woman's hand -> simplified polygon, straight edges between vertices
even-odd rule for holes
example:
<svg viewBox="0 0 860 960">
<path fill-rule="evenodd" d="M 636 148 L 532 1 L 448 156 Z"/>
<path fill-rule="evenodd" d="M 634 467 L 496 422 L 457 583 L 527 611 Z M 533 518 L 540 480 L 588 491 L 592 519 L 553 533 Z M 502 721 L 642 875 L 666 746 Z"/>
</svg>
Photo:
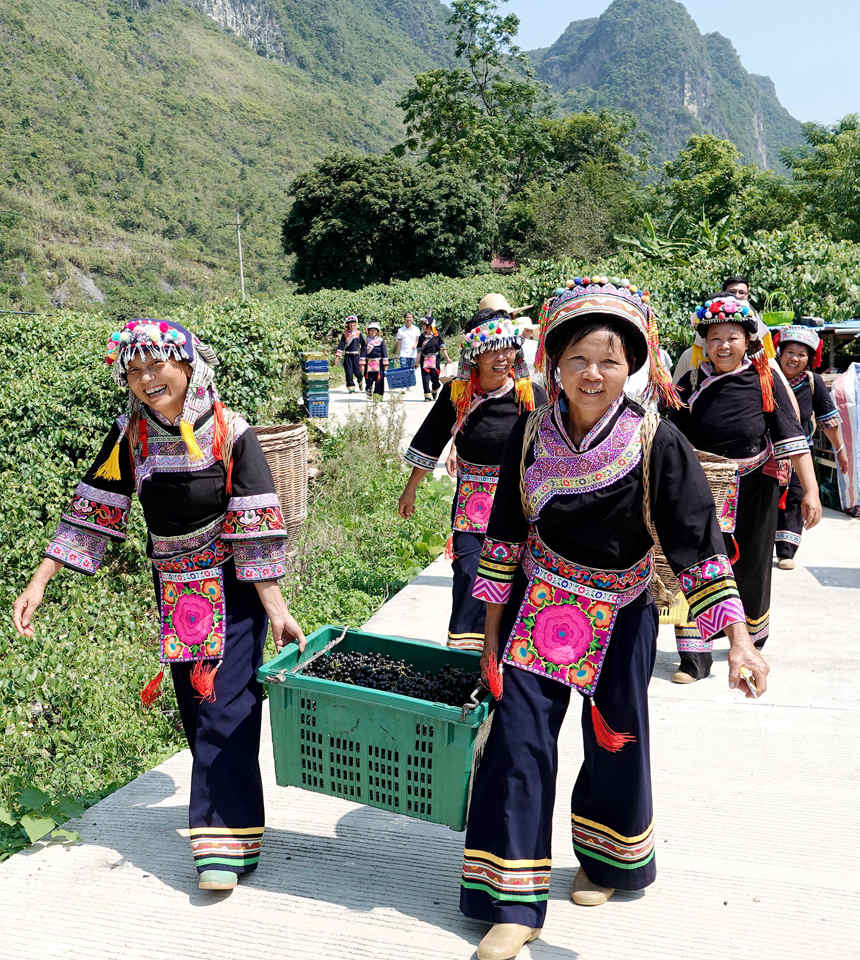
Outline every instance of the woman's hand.
<svg viewBox="0 0 860 960">
<path fill-rule="evenodd" d="M 407 519 L 412 516 L 415 510 L 416 496 L 416 489 L 408 482 L 399 499 L 398 508 L 398 513 L 402 519 Z"/>
<path fill-rule="evenodd" d="M 278 652 L 289 642 L 297 643 L 300 653 L 304 651 L 306 644 L 306 638 L 301 628 L 289 611 L 282 595 L 279 582 L 275 580 L 256 581 L 254 585 L 269 619 L 273 642 Z"/>
<path fill-rule="evenodd" d="M 801 502 L 801 511 L 803 519 L 803 524 L 805 529 L 810 529 L 820 522 L 822 515 L 822 507 L 817 489 L 811 489 L 804 492 Z"/>
<path fill-rule="evenodd" d="M 724 628 L 730 642 L 730 648 L 728 656 L 729 670 L 729 689 L 740 689 L 748 699 L 763 695 L 767 688 L 767 679 L 770 669 L 759 651 L 755 647 L 749 635 L 745 623 L 733 623 Z M 746 667 L 752 674 L 757 693 L 753 694 L 740 674 L 741 667 Z"/>
<path fill-rule="evenodd" d="M 847 475 L 849 472 L 849 464 L 848 459 L 843 447 L 839 452 L 835 453 L 837 464 L 840 471 L 843 475 Z"/>
<path fill-rule="evenodd" d="M 34 637 L 34 630 L 31 624 L 32 618 L 42 601 L 44 594 L 44 585 L 34 577 L 14 602 L 13 609 L 13 620 L 16 630 L 22 637 Z"/>
<path fill-rule="evenodd" d="M 502 667 L 498 660 L 498 637 L 490 633 L 486 633 L 480 663 L 482 681 L 496 700 L 501 700 L 503 693 L 503 674 Z"/>
<path fill-rule="evenodd" d="M 42 602 L 45 589 L 49 581 L 61 570 L 63 565 L 59 562 L 49 557 L 45 557 L 31 578 L 27 586 L 17 598 L 13 605 L 13 623 L 18 633 L 25 637 L 33 637 L 32 617 Z"/>
<path fill-rule="evenodd" d="M 455 445 L 453 443 L 445 463 L 446 470 L 449 476 L 453 479 L 457 480 L 457 458 Z"/>
</svg>

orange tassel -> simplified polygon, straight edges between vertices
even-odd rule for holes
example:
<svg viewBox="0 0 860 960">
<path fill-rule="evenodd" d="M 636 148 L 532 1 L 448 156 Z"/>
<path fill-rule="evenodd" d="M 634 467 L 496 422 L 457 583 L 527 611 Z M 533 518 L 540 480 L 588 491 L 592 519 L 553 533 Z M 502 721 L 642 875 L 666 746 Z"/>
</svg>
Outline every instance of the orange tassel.
<svg viewBox="0 0 860 960">
<path fill-rule="evenodd" d="M 765 413 L 774 411 L 773 377 L 768 358 L 763 350 L 759 350 L 751 358 L 759 377 L 762 395 L 762 409 Z"/>
<path fill-rule="evenodd" d="M 453 547 L 453 533 L 451 533 L 448 538 L 446 542 L 444 553 L 446 559 L 453 561 L 456 557 Z"/>
<path fill-rule="evenodd" d="M 783 491 L 778 503 L 778 510 L 786 510 L 788 486 Z"/>
<path fill-rule="evenodd" d="M 487 675 L 485 678 L 486 684 L 495 700 L 501 700 L 503 691 L 503 683 L 499 668 L 498 662 L 495 654 L 491 654 L 488 658 Z"/>
<path fill-rule="evenodd" d="M 730 563 L 733 565 L 737 563 L 740 555 L 739 546 L 735 537 L 732 535 L 732 540 L 734 547 L 733 555 L 730 559 Z"/>
<path fill-rule="evenodd" d="M 220 666 L 221 660 L 214 667 L 203 661 L 197 661 L 191 673 L 190 680 L 192 686 L 198 694 L 198 698 L 203 702 L 216 702 L 216 697 L 214 687 L 215 676 Z"/>
<path fill-rule="evenodd" d="M 535 409 L 535 404 L 531 380 L 530 378 L 522 378 L 515 381 L 515 392 L 518 403 L 519 412 L 523 412 L 523 410 L 532 411 Z"/>
<path fill-rule="evenodd" d="M 649 345 L 648 353 L 649 357 L 649 378 L 652 392 L 656 394 L 659 405 L 665 408 L 672 407 L 679 410 L 683 405 L 676 388 L 660 358 L 658 327 L 654 311 L 649 311 L 648 337 Z"/>
<path fill-rule="evenodd" d="M 222 401 L 216 401 L 213 405 L 213 456 L 219 460 L 223 460 L 223 453 L 227 430 Z"/>
<path fill-rule="evenodd" d="M 161 685 L 165 671 L 162 670 L 146 684 L 140 694 L 141 701 L 144 707 L 151 707 L 155 701 L 161 694 Z"/>
<path fill-rule="evenodd" d="M 598 709 L 593 698 L 590 698 L 592 724 L 595 738 L 599 746 L 608 751 L 614 753 L 619 751 L 628 743 L 635 742 L 636 738 L 628 733 L 619 733 L 615 731 L 608 725 Z"/>
<path fill-rule="evenodd" d="M 470 411 L 473 397 L 480 385 L 477 370 L 473 367 L 471 371 L 469 383 L 459 390 L 455 405 L 457 412 L 455 427 L 452 433 L 457 433 L 462 427 Z"/>
<path fill-rule="evenodd" d="M 232 495 L 232 483 L 233 461 L 232 456 L 227 466 L 226 487 L 226 493 L 228 497 Z"/>
</svg>

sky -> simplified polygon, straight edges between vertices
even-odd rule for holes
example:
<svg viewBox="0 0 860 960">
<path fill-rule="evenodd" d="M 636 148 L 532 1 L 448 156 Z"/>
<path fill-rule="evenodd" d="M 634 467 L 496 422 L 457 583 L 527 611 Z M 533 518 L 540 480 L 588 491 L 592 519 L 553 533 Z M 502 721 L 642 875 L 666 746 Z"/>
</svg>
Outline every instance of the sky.
<svg viewBox="0 0 860 960">
<path fill-rule="evenodd" d="M 860 15 L 857 11 L 857 0 L 719 0 L 685 0 L 685 5 L 702 33 L 718 32 L 730 38 L 747 70 L 752 73 L 767 75 L 774 81 L 779 100 L 797 120 L 833 124 L 847 113 L 860 112 Z M 525 50 L 548 46 L 555 41 L 571 21 L 600 15 L 611 0 L 511 0 L 500 5 L 502 12 L 515 12 L 521 20 L 518 43 Z"/>
</svg>

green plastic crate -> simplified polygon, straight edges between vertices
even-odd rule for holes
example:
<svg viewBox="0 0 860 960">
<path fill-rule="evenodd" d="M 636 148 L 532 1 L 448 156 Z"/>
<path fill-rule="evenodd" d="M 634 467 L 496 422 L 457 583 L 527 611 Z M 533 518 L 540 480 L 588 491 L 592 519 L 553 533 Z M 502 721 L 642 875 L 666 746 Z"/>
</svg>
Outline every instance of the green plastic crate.
<svg viewBox="0 0 860 960">
<path fill-rule="evenodd" d="M 328 625 L 312 633 L 302 656 L 294 644 L 287 645 L 277 657 L 262 666 L 257 677 L 268 685 L 276 780 L 280 786 L 295 786 L 464 830 L 473 773 L 490 729 L 490 696 L 484 692 L 478 705 L 463 718 L 460 708 L 312 677 L 294 671 L 339 637 L 345 628 Z M 348 629 L 336 649 L 366 652 L 382 652 L 405 660 L 430 673 L 447 665 L 477 668 L 479 656 L 474 652 L 451 650 L 435 644 Z"/>
</svg>

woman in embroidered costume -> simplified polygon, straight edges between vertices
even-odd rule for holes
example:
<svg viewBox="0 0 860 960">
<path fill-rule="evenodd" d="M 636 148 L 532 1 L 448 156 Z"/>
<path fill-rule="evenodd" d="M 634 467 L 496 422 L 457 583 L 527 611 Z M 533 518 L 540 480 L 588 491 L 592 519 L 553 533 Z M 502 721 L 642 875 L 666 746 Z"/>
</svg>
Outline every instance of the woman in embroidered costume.
<svg viewBox="0 0 860 960">
<path fill-rule="evenodd" d="M 496 486 L 503 450 L 520 411 L 534 409 L 535 401 L 544 402 L 543 389 L 531 385 L 521 352 L 522 334 L 506 299 L 498 295 L 489 295 L 481 301 L 484 305 L 466 326 L 466 335 L 457 378 L 445 386 L 405 453 L 405 461 L 414 468 L 399 501 L 399 512 L 404 518 L 413 514 L 417 487 L 426 473 L 433 470 L 452 436 L 456 444 L 456 488 L 452 511 L 452 532 L 449 553 L 453 553 L 453 604 L 448 630 L 448 645 L 455 648 L 477 650 L 483 649 L 485 604 L 472 597 L 472 588 Z"/>
<path fill-rule="evenodd" d="M 431 402 L 435 400 L 440 388 L 440 356 L 444 356 L 446 362 L 450 362 L 444 340 L 439 334 L 435 326 L 432 317 L 425 317 L 422 322 L 422 332 L 418 340 L 418 352 L 425 400 Z"/>
<path fill-rule="evenodd" d="M 365 339 L 358 328 L 358 319 L 354 314 L 345 318 L 345 330 L 341 337 L 336 350 L 336 358 L 343 361 L 348 392 L 355 392 L 355 380 L 361 389 L 363 382 L 363 376 L 360 360 L 366 349 Z"/>
<path fill-rule="evenodd" d="M 264 829 L 263 793 L 258 760 L 263 693 L 256 676 L 269 623 L 277 647 L 294 638 L 302 648 L 306 638 L 286 608 L 277 580 L 285 574 L 285 526 L 272 478 L 256 436 L 241 417 L 222 406 L 214 384 L 215 353 L 178 323 L 145 319 L 132 321 L 110 337 L 107 358 L 117 383 L 129 391 L 127 412 L 113 424 L 96 461 L 79 484 L 40 565 L 14 607 L 14 623 L 21 634 L 33 636 L 32 620 L 49 580 L 65 566 L 91 575 L 99 568 L 109 541 L 124 539 L 133 492 L 139 496 L 148 530 L 147 551 L 152 560 L 161 622 L 161 664 L 169 665 L 183 726 L 193 758 L 189 820 L 192 850 L 201 888 L 223 890 L 235 887 L 237 876 L 257 868 Z M 163 670 L 146 687 L 140 697 L 148 707 L 159 694 Z"/>
<path fill-rule="evenodd" d="M 812 328 L 801 326 L 788 326 L 777 331 L 775 335 L 780 366 L 788 381 L 799 407 L 801 424 L 811 450 L 816 423 L 820 427 L 832 445 L 839 470 L 847 474 L 848 462 L 839 429 L 841 418 L 821 376 L 814 371 L 821 363 L 821 340 Z M 797 474 L 793 472 L 790 482 L 781 499 L 775 541 L 779 568 L 789 570 L 795 568 L 794 556 L 800 544 L 803 527 L 801 507 L 803 491 Z"/>
<path fill-rule="evenodd" d="M 386 347 L 384 340 L 380 334 L 380 326 L 375 322 L 368 322 L 367 327 L 367 339 L 361 353 L 360 361 L 362 373 L 365 379 L 365 386 L 368 399 L 374 397 L 380 401 L 384 394 L 385 380 L 385 371 L 388 366 L 388 359 Z"/>
<path fill-rule="evenodd" d="M 805 527 L 813 526 L 821 517 L 821 507 L 810 454 L 788 390 L 780 377 L 774 377 L 761 342 L 756 338 L 757 322 L 749 303 L 722 295 L 699 306 L 690 320 L 706 343 L 709 360 L 696 366 L 679 381 L 678 389 L 685 406 L 669 414 L 695 448 L 735 460 L 739 465 L 738 493 L 720 521 L 745 613 L 748 630 L 757 648 L 763 647 L 768 637 L 772 563 L 777 520 L 780 475 L 785 486 L 792 464 L 803 490 L 800 507 Z M 676 640 L 681 663 L 672 680 L 687 684 L 708 676 L 712 661 L 712 637 L 701 637 L 692 622 L 676 627 Z"/>
<path fill-rule="evenodd" d="M 578 277 L 542 311 L 542 331 L 537 362 L 546 374 L 551 402 L 519 420 L 507 444 L 473 594 L 487 603 L 486 636 L 481 670 L 498 699 L 490 735 L 473 785 L 459 904 L 466 915 L 495 924 L 477 949 L 480 960 L 510 957 L 541 932 L 549 893 L 551 830 L 557 768 L 557 739 L 573 688 L 583 695 L 582 723 L 585 757 L 571 799 L 573 846 L 580 865 L 571 895 L 576 904 L 597 905 L 620 889 L 641 889 L 655 880 L 647 700 L 647 689 L 655 658 L 658 615 L 648 590 L 653 568 L 652 539 L 643 510 L 643 500 L 670 563 L 679 576 L 704 637 L 724 628 L 731 638 L 729 686 L 737 688 L 740 665 L 750 667 L 762 692 L 768 669 L 749 639 L 707 481 L 689 444 L 673 426 L 648 413 L 622 393 L 628 373 L 649 360 L 651 390 L 672 401 L 672 382 L 660 363 L 656 324 L 646 296 L 624 280 Z M 645 492 L 643 459 L 649 462 L 650 491 Z"/>
</svg>

